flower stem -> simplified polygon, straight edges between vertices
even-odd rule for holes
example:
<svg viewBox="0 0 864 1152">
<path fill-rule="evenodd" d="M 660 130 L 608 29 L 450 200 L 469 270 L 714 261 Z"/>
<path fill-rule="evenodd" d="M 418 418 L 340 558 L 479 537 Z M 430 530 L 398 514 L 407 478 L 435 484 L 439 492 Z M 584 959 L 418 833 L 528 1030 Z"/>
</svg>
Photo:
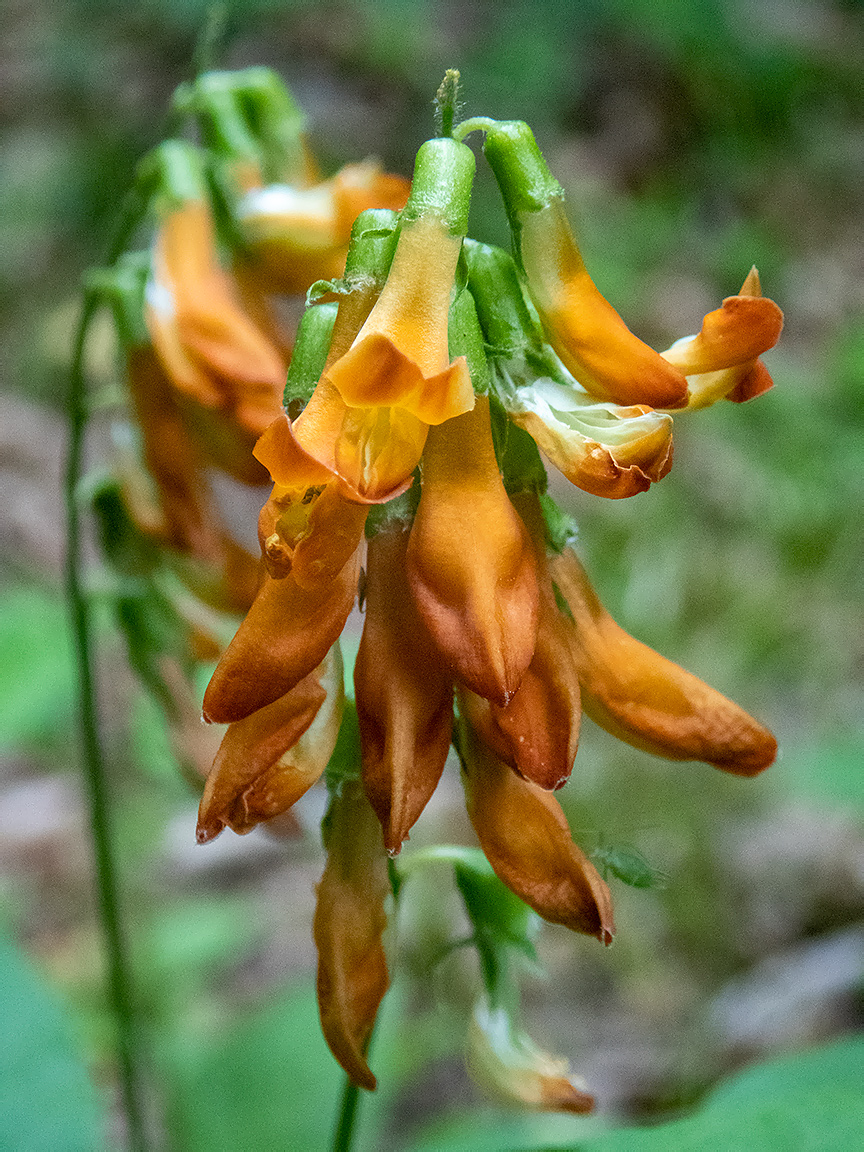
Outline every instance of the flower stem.
<svg viewBox="0 0 864 1152">
<path fill-rule="evenodd" d="M 98 905 L 107 965 L 108 1001 L 115 1023 L 118 1070 L 130 1150 L 144 1152 L 147 1146 L 142 1100 L 141 1066 L 129 968 L 121 927 L 116 862 L 111 834 L 104 756 L 100 738 L 93 670 L 93 644 L 90 606 L 83 583 L 82 531 L 80 510 L 76 491 L 82 467 L 87 410 L 84 358 L 87 334 L 100 302 L 93 291 L 86 292 L 76 334 L 70 369 L 68 403 L 69 439 L 64 488 L 67 530 L 65 581 L 71 615 L 78 671 L 80 733 L 98 892 Z M 131 198 L 117 231 L 110 258 L 112 264 L 139 222 L 142 207 Z"/>
<path fill-rule="evenodd" d="M 346 1075 L 341 1099 L 339 1115 L 332 1146 L 333 1152 L 350 1152 L 353 1142 L 355 1131 L 355 1125 L 359 1102 L 359 1087 Z"/>
</svg>

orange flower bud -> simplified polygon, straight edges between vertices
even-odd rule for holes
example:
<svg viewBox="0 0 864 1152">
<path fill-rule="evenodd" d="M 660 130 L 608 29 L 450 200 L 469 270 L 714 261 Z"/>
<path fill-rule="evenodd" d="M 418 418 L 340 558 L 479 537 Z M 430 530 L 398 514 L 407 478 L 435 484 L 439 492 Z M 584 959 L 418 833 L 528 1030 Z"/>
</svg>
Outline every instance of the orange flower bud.
<svg viewBox="0 0 864 1152">
<path fill-rule="evenodd" d="M 363 757 L 363 783 L 370 802 L 381 822 L 387 851 L 396 854 L 437 786 L 448 754 L 452 730 L 452 680 L 418 613 L 409 592 L 405 574 L 405 554 L 410 533 L 400 527 L 379 531 L 368 543 L 365 623 L 354 672 L 355 691 Z"/>
<path fill-rule="evenodd" d="M 382 939 L 387 920 L 384 904 L 390 892 L 386 855 L 382 844 L 379 822 L 367 801 L 360 780 L 345 780 L 333 798 L 323 827 L 328 860 L 318 890 L 313 932 L 319 956 L 317 988 L 322 1030 L 329 1047 L 353 1083 L 373 1091 L 377 1082 L 366 1061 L 366 1050 L 381 1001 L 390 982 Z"/>
<path fill-rule="evenodd" d="M 758 357 L 776 344 L 783 327 L 783 313 L 773 301 L 763 297 L 757 269 L 753 266 L 738 295 L 724 299 L 722 307 L 706 315 L 699 333 L 677 341 L 661 355 L 687 376 L 690 393 L 687 409 L 704 408 L 724 396 L 739 403 L 753 398 L 773 387 L 773 380 Z"/>
<path fill-rule="evenodd" d="M 261 482 L 261 471 L 247 459 L 254 441 L 279 413 L 287 366 L 281 354 L 242 310 L 230 276 L 220 267 L 216 255 L 214 229 L 208 205 L 199 201 L 188 201 L 164 217 L 154 245 L 152 277 L 147 286 L 146 321 L 155 349 L 175 389 L 184 399 L 210 461 L 245 482 Z"/>
<path fill-rule="evenodd" d="M 203 715 L 207 722 L 231 723 L 240 720 L 287 694 L 318 665 L 338 638 L 354 602 L 360 565 L 359 548 L 331 583 L 309 590 L 301 588 L 291 575 L 277 581 L 267 574 L 254 603 L 216 668 L 204 696 Z"/>
<path fill-rule="evenodd" d="M 618 404 L 670 408 L 681 407 L 687 400 L 687 383 L 682 372 L 637 338 L 598 290 L 586 269 L 567 220 L 563 198 L 556 197 L 540 210 L 521 214 L 521 254 L 531 294 L 553 347 L 577 380 L 593 397 Z"/>
<path fill-rule="evenodd" d="M 226 825 L 242 835 L 258 824 L 286 812 L 323 774 L 336 742 L 342 711 L 342 663 L 336 648 L 323 663 L 283 697 L 228 727 L 210 772 L 199 809 L 197 837 L 200 844 L 214 839 Z"/>
<path fill-rule="evenodd" d="M 615 932 L 610 894 L 606 885 L 584 853 L 573 842 L 565 816 L 552 794 L 516 774 L 481 745 L 466 726 L 462 728 L 464 764 L 463 780 L 469 816 L 486 857 L 500 879 L 543 918 L 610 943 Z"/>
<path fill-rule="evenodd" d="M 408 580 L 418 608 L 436 644 L 458 680 L 478 694 L 504 705 L 513 697 L 532 658 L 537 635 L 538 601 L 536 562 L 528 533 L 508 498 L 499 473 L 492 442 L 488 397 L 478 397 L 474 409 L 430 431 L 423 464 L 423 489 L 407 552 Z"/>
<path fill-rule="evenodd" d="M 628 635 L 605 611 L 576 556 L 569 549 L 551 561 L 552 577 L 573 614 L 572 649 L 578 667 L 584 712 L 609 732 L 632 745 L 672 760 L 700 760 L 737 775 L 752 776 L 768 767 L 775 759 L 777 747 L 774 735 L 742 709 L 690 673 Z"/>
<path fill-rule="evenodd" d="M 536 495 L 519 494 L 513 500 L 531 534 L 538 562 L 539 618 L 537 641 L 531 662 L 517 691 L 505 707 L 464 690 L 459 693 L 460 710 L 490 750 L 519 774 L 545 789 L 557 789 L 565 783 L 570 774 L 578 747 L 581 713 L 579 679 L 567 632 L 569 624 L 558 608 L 548 570 L 542 516 Z"/>
</svg>

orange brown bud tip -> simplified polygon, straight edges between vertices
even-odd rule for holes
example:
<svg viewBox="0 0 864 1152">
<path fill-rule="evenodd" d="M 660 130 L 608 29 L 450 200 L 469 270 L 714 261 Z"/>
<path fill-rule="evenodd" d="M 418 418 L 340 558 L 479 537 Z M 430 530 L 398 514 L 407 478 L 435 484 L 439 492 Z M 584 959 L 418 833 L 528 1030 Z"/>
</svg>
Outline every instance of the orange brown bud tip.
<svg viewBox="0 0 864 1152">
<path fill-rule="evenodd" d="M 512 506 L 503 487 L 492 445 L 488 398 L 478 397 L 474 410 L 431 430 L 424 458 L 422 495 L 411 534 L 407 557 L 408 579 L 414 600 L 432 638 L 457 679 L 478 694 L 505 706 L 515 693 L 532 658 L 536 639 L 539 601 L 536 562 L 528 533 Z"/>
<path fill-rule="evenodd" d="M 759 357 L 775 345 L 782 331 L 783 313 L 772 300 L 762 296 L 758 273 L 754 267 L 748 275 L 738 295 L 726 298 L 720 308 L 706 315 L 699 333 L 679 340 L 661 355 L 687 375 L 691 394 L 688 408 L 703 408 L 724 397 L 740 402 L 751 399 L 769 389 L 773 382 Z"/>
<path fill-rule="evenodd" d="M 594 867 L 573 841 L 564 813 L 550 793 L 517 775 L 482 746 L 467 728 L 463 728 L 465 771 L 463 777 L 469 816 L 484 852 L 497 875 L 518 896 L 546 920 L 592 936 L 609 945 L 615 933 L 610 891 Z"/>
<path fill-rule="evenodd" d="M 342 665 L 336 648 L 324 662 L 284 697 L 229 726 L 208 778 L 199 809 L 197 836 L 199 844 L 214 839 L 226 825 L 242 835 L 258 824 L 286 812 L 322 775 L 336 742 L 342 710 Z"/>
<path fill-rule="evenodd" d="M 360 566 L 359 548 L 330 584 L 308 590 L 300 587 L 291 575 L 278 581 L 267 575 L 249 612 L 216 668 L 204 696 L 203 715 L 207 722 L 229 723 L 238 721 L 287 694 L 318 665 L 338 638 L 354 603 Z"/>
<path fill-rule="evenodd" d="M 538 1048 L 527 1034 L 516 1029 L 504 1008 L 492 1008 L 483 1000 L 476 1005 L 469 1027 L 467 1051 L 467 1064 L 469 1072 L 477 1084 L 490 1095 L 507 1104 L 538 1111 L 557 1111 L 585 1115 L 593 1110 L 594 1100 L 580 1080 L 570 1075 L 568 1061 L 550 1055 Z"/>
<path fill-rule="evenodd" d="M 753 776 L 768 767 L 776 758 L 777 744 L 771 732 L 734 703 L 691 674 L 625 633 L 603 608 L 575 555 L 568 550 L 551 561 L 552 577 L 573 614 L 572 651 L 578 667 L 584 712 L 608 731 L 627 743 L 672 760 L 699 760 L 740 776 Z"/>
<path fill-rule="evenodd" d="M 587 272 L 567 220 L 562 198 L 553 198 L 544 208 L 521 214 L 521 254 L 531 294 L 552 346 L 581 385 L 595 398 L 623 405 L 643 404 L 655 408 L 674 408 L 686 405 L 688 392 L 685 374 L 636 337 L 598 290 Z"/>
<path fill-rule="evenodd" d="M 377 1082 L 366 1061 L 366 1051 L 380 1003 L 390 982 L 382 939 L 387 920 L 384 904 L 390 892 L 386 857 L 381 840 L 379 823 L 364 794 L 360 780 L 346 780 L 333 798 L 324 824 L 327 861 L 318 889 L 314 925 L 314 937 L 318 953 L 317 990 L 322 1029 L 331 1051 L 354 1084 L 373 1091 Z"/>
<path fill-rule="evenodd" d="M 405 558 L 409 531 L 397 528 L 382 530 L 370 539 L 368 547 L 365 621 L 354 673 L 355 692 L 362 747 L 363 779 L 366 794 L 381 823 L 387 851 L 396 855 L 438 784 L 450 746 L 452 726 L 452 680 L 409 594 L 405 574 Z"/>
</svg>

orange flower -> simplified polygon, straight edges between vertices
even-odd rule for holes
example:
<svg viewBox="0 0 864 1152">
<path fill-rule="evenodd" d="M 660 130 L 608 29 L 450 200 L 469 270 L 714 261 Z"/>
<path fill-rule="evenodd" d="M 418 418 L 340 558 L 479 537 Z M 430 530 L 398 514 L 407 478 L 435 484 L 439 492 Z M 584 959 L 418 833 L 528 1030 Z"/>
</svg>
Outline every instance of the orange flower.
<svg viewBox="0 0 864 1152">
<path fill-rule="evenodd" d="M 531 534 L 537 559 L 540 601 L 537 641 L 531 661 L 519 687 L 509 703 L 503 706 L 464 690 L 459 693 L 460 710 L 483 741 L 494 754 L 522 776 L 547 790 L 560 788 L 569 777 L 578 746 L 581 713 L 579 680 L 566 629 L 567 625 L 558 608 L 548 570 L 542 515 L 536 496 L 525 494 L 512 498 Z"/>
<path fill-rule="evenodd" d="M 366 1061 L 366 1051 L 378 1009 L 390 981 L 382 939 L 387 920 L 384 905 L 390 891 L 386 857 L 381 840 L 380 826 L 364 794 L 360 780 L 342 780 L 338 793 L 333 794 L 324 827 L 327 862 L 318 890 L 313 932 L 319 955 L 317 989 L 322 1031 L 333 1053 L 354 1084 L 374 1091 L 377 1082 Z"/>
<path fill-rule="evenodd" d="M 379 165 L 370 161 L 345 166 L 329 181 L 309 187 L 293 187 L 286 184 L 276 184 L 250 189 L 240 201 L 235 213 L 256 271 L 264 276 L 268 290 L 289 293 L 304 293 L 314 281 L 333 279 L 342 275 L 352 224 L 362 211 L 373 208 L 402 210 L 408 198 L 411 183 L 403 177 L 382 172 Z"/>
<path fill-rule="evenodd" d="M 558 803 L 549 792 L 524 779 L 500 762 L 464 725 L 460 741 L 464 768 L 463 779 L 469 816 L 488 861 L 501 880 L 544 919 L 610 943 L 615 932 L 609 889 L 594 867 L 572 839 L 567 821 Z"/>
<path fill-rule="evenodd" d="M 322 775 L 336 742 L 342 715 L 342 664 L 337 645 L 322 664 L 284 696 L 228 727 L 210 772 L 199 809 L 197 840 L 203 844 L 218 835 L 226 825 L 243 835 L 260 822 L 269 820 L 288 810 Z"/>
<path fill-rule="evenodd" d="M 320 664 L 339 636 L 354 603 L 360 567 L 360 548 L 330 583 L 310 590 L 302 588 L 290 575 L 279 581 L 266 574 L 254 603 L 216 668 L 204 695 L 203 714 L 207 722 L 231 723 L 240 720 L 284 696 Z"/>
<path fill-rule="evenodd" d="M 464 357 L 450 363 L 447 334 L 449 305 L 465 225 L 461 219 L 455 232 L 443 213 L 425 203 L 418 192 L 403 214 L 399 238 L 390 273 L 381 294 L 350 348 L 329 366 L 313 396 L 293 427 L 298 442 L 308 453 L 337 474 L 366 501 L 375 502 L 391 498 L 406 487 L 422 453 L 429 425 L 437 425 L 472 408 L 474 396 Z M 442 163 L 459 167 L 463 181 L 473 170 L 473 153 L 449 139 L 429 140 L 418 152 L 417 171 Z"/>
<path fill-rule="evenodd" d="M 563 190 L 551 174 L 527 124 L 519 121 L 488 123 L 484 151 L 493 168 L 506 203 L 531 296 L 552 345 L 576 380 L 595 398 L 624 405 L 644 404 L 652 407 L 675 408 L 687 403 L 687 385 L 683 374 L 635 336 L 597 288 L 587 271 L 567 219 Z"/>
<path fill-rule="evenodd" d="M 203 201 L 189 200 L 165 214 L 155 241 L 146 298 L 146 322 L 154 346 L 197 438 L 209 461 L 245 483 L 260 483 L 264 476 L 249 454 L 255 441 L 279 413 L 286 369 L 284 358 L 242 309 L 230 277 L 218 264 L 211 212 Z"/>
<path fill-rule="evenodd" d="M 528 533 L 506 494 L 496 462 L 491 433 L 488 397 L 478 397 L 474 409 L 431 430 L 423 460 L 423 489 L 407 552 L 408 578 L 414 600 L 439 651 L 458 680 L 483 697 L 505 706 L 515 694 L 533 656 L 537 634 L 538 598 L 536 562 Z"/>
<path fill-rule="evenodd" d="M 686 375 L 690 393 L 687 409 L 703 408 L 724 397 L 737 402 L 749 400 L 770 389 L 774 383 L 758 356 L 776 345 L 782 330 L 783 314 L 774 302 L 762 296 L 758 272 L 753 266 L 738 295 L 725 298 L 721 308 L 706 315 L 699 333 L 677 341 L 661 355 Z"/>
<path fill-rule="evenodd" d="M 368 547 L 365 624 L 353 675 L 362 747 L 363 781 L 367 796 L 382 825 L 386 849 L 395 855 L 438 784 L 449 750 L 452 732 L 452 680 L 411 598 L 406 578 L 405 557 L 410 532 L 402 525 L 383 529 L 370 539 Z"/>
<path fill-rule="evenodd" d="M 568 549 L 551 561 L 552 577 L 573 615 L 572 650 L 578 666 L 584 712 L 605 729 L 627 743 L 672 760 L 700 760 L 737 775 L 752 776 L 767 768 L 775 759 L 777 747 L 773 734 L 735 704 L 694 676 L 628 635 L 604 610 L 576 556 Z"/>
</svg>

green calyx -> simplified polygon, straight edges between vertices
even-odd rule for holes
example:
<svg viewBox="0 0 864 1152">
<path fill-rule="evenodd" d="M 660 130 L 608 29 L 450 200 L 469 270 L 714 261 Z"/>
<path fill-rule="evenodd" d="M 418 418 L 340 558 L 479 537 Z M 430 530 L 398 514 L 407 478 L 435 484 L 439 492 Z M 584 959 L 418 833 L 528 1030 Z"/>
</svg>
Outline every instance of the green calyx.
<svg viewBox="0 0 864 1152">
<path fill-rule="evenodd" d="M 331 343 L 334 325 L 337 317 L 338 305 L 332 302 L 313 305 L 306 309 L 299 324 L 296 341 L 289 368 L 283 400 L 286 409 L 298 402 L 305 406 L 312 394 L 324 370 Z"/>
<path fill-rule="evenodd" d="M 126 348 L 143 347 L 150 343 L 144 315 L 144 304 L 146 283 L 150 268 L 150 252 L 131 252 L 125 254 L 110 268 L 93 269 L 86 274 L 85 287 L 111 308 L 121 344 Z"/>
<path fill-rule="evenodd" d="M 188 141 L 177 139 L 168 139 L 159 144 L 142 159 L 137 168 L 136 179 L 139 188 L 148 197 L 156 212 L 157 216 L 161 217 L 191 201 L 204 201 L 208 199 L 208 186 L 206 172 L 206 161 L 204 153 Z"/>
<path fill-rule="evenodd" d="M 466 235 L 473 179 L 476 167 L 474 155 L 468 147 L 449 137 L 439 137 L 426 142 L 418 149 L 410 196 L 401 216 L 403 223 L 432 218 L 440 219 L 451 234 L 461 236 Z"/>
</svg>

